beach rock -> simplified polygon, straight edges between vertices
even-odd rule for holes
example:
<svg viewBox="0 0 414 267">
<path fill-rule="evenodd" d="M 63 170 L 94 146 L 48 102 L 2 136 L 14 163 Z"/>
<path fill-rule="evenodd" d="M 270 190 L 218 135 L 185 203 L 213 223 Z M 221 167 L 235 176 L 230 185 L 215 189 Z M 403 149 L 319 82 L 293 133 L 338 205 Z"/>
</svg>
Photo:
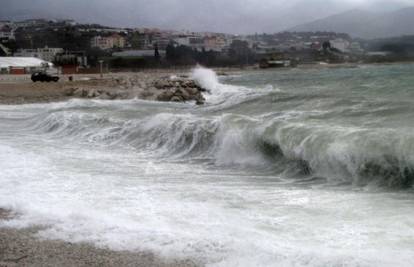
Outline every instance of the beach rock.
<svg viewBox="0 0 414 267">
<path fill-rule="evenodd" d="M 190 88 L 194 88 L 198 89 L 200 87 L 192 80 L 187 80 L 183 82 L 182 85 L 184 87 Z"/>
<path fill-rule="evenodd" d="M 175 90 L 174 96 L 177 96 L 181 98 L 185 101 L 191 100 L 191 96 L 190 95 L 186 90 L 182 89 L 181 90 L 180 88 Z"/>
<path fill-rule="evenodd" d="M 154 83 L 154 87 L 158 89 L 165 89 L 172 88 L 174 85 L 173 86 L 172 81 L 166 80 L 159 80 Z"/>
<path fill-rule="evenodd" d="M 76 89 L 73 93 L 74 98 L 75 97 L 82 98 L 87 96 L 88 95 L 88 91 L 81 88 Z"/>
<path fill-rule="evenodd" d="M 78 88 L 69 88 L 65 90 L 65 95 L 68 96 L 73 96 L 75 92 L 77 89 Z"/>
<path fill-rule="evenodd" d="M 137 85 L 139 86 L 137 87 L 143 88 L 147 88 L 147 84 L 143 81 L 138 81 Z"/>
<path fill-rule="evenodd" d="M 103 92 L 103 93 L 98 96 L 100 97 L 97 97 L 98 99 L 103 100 L 108 100 L 112 99 L 110 95 L 106 92 Z"/>
<path fill-rule="evenodd" d="M 129 92 L 125 91 L 118 91 L 114 94 L 116 94 L 116 99 L 128 99 L 129 95 Z"/>
<path fill-rule="evenodd" d="M 184 102 L 184 98 L 182 96 L 178 96 L 176 95 L 172 97 L 170 101 L 173 102 Z"/>
<path fill-rule="evenodd" d="M 190 87 L 186 87 L 185 90 L 189 95 L 193 96 L 199 94 L 199 92 L 200 92 L 198 88 Z"/>
<path fill-rule="evenodd" d="M 106 96 L 108 100 L 109 99 L 113 100 L 117 98 L 117 96 L 116 92 L 106 92 Z"/>
<path fill-rule="evenodd" d="M 167 101 L 171 101 L 172 97 L 174 96 L 174 92 L 172 91 L 166 91 L 162 93 L 157 96 L 157 100 L 160 101 L 166 102 Z"/>
<path fill-rule="evenodd" d="M 205 104 L 205 98 L 200 94 L 195 98 L 196 104 L 197 105 L 201 105 Z"/>
<path fill-rule="evenodd" d="M 146 99 L 150 98 L 154 96 L 154 92 L 150 90 L 146 90 L 144 91 L 143 91 L 139 94 L 139 98 Z"/>
<path fill-rule="evenodd" d="M 100 96 L 100 92 L 99 91 L 94 89 L 91 89 L 87 91 L 87 97 L 90 98 L 94 98 Z"/>
</svg>

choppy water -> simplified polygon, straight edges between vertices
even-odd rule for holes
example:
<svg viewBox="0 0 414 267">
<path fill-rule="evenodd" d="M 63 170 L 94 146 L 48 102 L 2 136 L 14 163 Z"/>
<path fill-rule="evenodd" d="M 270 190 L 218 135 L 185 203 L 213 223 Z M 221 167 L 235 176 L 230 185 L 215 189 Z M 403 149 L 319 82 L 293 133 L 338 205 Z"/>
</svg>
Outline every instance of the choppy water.
<svg viewBox="0 0 414 267">
<path fill-rule="evenodd" d="M 192 73 L 197 80 L 212 91 L 206 106 L 138 101 L 105 101 L 73 100 L 63 103 L 14 106 L 0 106 L 0 207 L 16 209 L 22 216 L 3 225 L 21 227 L 36 224 L 49 225 L 40 235 L 46 238 L 56 238 L 78 242 L 86 241 L 114 249 L 150 250 L 165 257 L 191 258 L 202 264 L 217 266 L 412 266 L 414 262 L 414 196 L 412 188 L 414 177 L 414 64 L 314 70 L 254 71 L 218 79 L 213 72 L 201 68 Z"/>
</svg>

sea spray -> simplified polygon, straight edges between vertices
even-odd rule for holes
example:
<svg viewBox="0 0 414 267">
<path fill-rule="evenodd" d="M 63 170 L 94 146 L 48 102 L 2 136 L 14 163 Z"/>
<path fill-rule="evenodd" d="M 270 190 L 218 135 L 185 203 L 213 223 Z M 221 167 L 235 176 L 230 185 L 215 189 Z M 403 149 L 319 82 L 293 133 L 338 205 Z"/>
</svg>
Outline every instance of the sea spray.
<svg viewBox="0 0 414 267">
<path fill-rule="evenodd" d="M 20 216 L 0 225 L 15 227 L 42 225 L 39 235 L 44 238 L 56 238 L 74 242 L 88 242 L 113 249 L 151 252 L 169 258 L 190 258 L 201 265 L 214 266 L 407 266 L 414 261 L 414 253 L 412 248 L 414 217 L 412 210 L 414 199 L 412 191 L 414 152 L 414 92 L 412 88 L 413 64 L 390 66 L 374 66 L 367 71 L 363 69 L 289 70 L 244 72 L 243 76 L 231 81 L 222 78 L 213 83 L 211 97 L 219 102 L 210 101 L 206 107 L 139 101 L 74 101 L 58 103 L 0 107 L 0 207 L 15 209 Z M 266 88 L 267 83 L 283 91 L 277 92 L 271 88 L 259 95 L 256 88 Z M 381 87 L 371 86 L 380 83 Z"/>
<path fill-rule="evenodd" d="M 328 125 L 307 123 L 295 123 L 294 120 L 306 120 L 308 114 L 304 113 L 290 114 L 286 116 L 276 116 L 266 115 L 267 119 L 232 114 L 218 115 L 201 118 L 197 115 L 183 114 L 158 113 L 153 115 L 136 114 L 135 118 L 125 120 L 104 114 L 85 112 L 62 111 L 32 119 L 30 131 L 46 135 L 50 138 L 64 138 L 73 142 L 90 142 L 98 145 L 131 146 L 140 151 L 144 151 L 160 158 L 187 160 L 194 158 L 204 159 L 206 163 L 226 167 L 251 168 L 274 169 L 275 174 L 291 176 L 291 170 L 297 168 L 295 174 L 304 173 L 296 178 L 322 177 L 330 183 L 340 182 L 362 186 L 369 184 L 375 184 L 386 187 L 399 188 L 410 188 L 414 181 L 414 161 L 410 157 L 410 148 L 413 138 L 403 137 L 397 132 L 391 130 L 375 129 L 368 131 L 357 128 L 333 128 Z"/>
<path fill-rule="evenodd" d="M 208 92 L 205 96 L 207 100 L 207 103 L 214 104 L 226 103 L 228 105 L 232 105 L 241 102 L 245 100 L 249 97 L 254 97 L 263 95 L 263 92 L 257 91 L 247 87 L 233 85 L 220 82 L 220 80 L 218 76 L 214 70 L 202 67 L 203 66 L 198 66 L 192 70 L 191 75 L 192 79 L 200 86 L 208 90 Z"/>
<path fill-rule="evenodd" d="M 191 75 L 192 79 L 194 79 L 198 85 L 206 89 L 211 91 L 213 93 L 217 93 L 217 90 L 219 90 L 220 83 L 217 75 L 213 70 L 199 66 L 195 67 L 197 68 L 194 68 Z"/>
</svg>

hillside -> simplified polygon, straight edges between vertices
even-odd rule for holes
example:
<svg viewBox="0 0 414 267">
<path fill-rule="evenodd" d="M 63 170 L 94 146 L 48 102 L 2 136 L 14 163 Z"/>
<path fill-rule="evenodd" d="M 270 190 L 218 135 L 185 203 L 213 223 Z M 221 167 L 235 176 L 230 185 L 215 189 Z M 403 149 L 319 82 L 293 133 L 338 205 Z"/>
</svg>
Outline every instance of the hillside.
<svg viewBox="0 0 414 267">
<path fill-rule="evenodd" d="M 353 10 L 327 17 L 323 19 L 319 19 L 312 22 L 303 24 L 289 29 L 289 31 L 330 31 L 347 33 L 354 37 L 369 38 L 383 38 L 395 36 L 414 34 L 414 13 L 414 7 L 409 7 L 386 13 L 377 13 L 361 10 Z"/>
</svg>

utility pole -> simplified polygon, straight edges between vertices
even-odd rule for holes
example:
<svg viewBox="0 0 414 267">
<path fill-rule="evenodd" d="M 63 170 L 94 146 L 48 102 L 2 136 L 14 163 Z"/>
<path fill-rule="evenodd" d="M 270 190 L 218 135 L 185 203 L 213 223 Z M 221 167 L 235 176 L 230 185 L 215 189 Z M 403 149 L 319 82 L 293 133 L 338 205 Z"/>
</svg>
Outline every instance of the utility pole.
<svg viewBox="0 0 414 267">
<path fill-rule="evenodd" d="M 103 78 L 103 63 L 104 61 L 103 60 L 99 60 L 100 66 L 100 78 Z"/>
</svg>

